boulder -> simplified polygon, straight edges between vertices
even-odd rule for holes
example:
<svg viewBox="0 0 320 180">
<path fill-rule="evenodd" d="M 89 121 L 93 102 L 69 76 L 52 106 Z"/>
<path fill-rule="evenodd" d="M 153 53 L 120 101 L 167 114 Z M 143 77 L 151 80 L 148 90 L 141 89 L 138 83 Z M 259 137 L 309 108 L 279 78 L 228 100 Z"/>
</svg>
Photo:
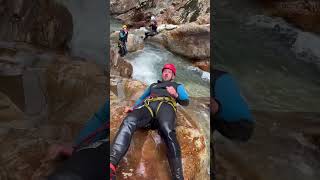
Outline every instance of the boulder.
<svg viewBox="0 0 320 180">
<path fill-rule="evenodd" d="M 129 31 L 128 37 L 127 48 L 128 52 L 134 52 L 140 50 L 144 48 L 144 43 L 143 39 L 144 37 L 144 33 L 141 31 L 133 30 L 135 31 Z M 119 31 L 116 31 L 110 35 L 110 41 L 111 45 L 115 47 L 117 45 L 119 37 Z"/>
<path fill-rule="evenodd" d="M 210 0 L 192 0 L 188 1 L 180 0 L 170 0 L 166 1 L 154 0 L 144 0 L 139 2 L 133 1 L 127 2 L 127 0 L 122 0 L 118 1 L 112 0 L 111 3 L 111 8 L 112 14 L 117 15 L 117 19 L 118 18 L 129 24 L 134 24 L 133 22 L 143 21 L 152 14 L 157 15 L 157 20 L 159 24 L 182 24 L 192 22 L 197 22 L 201 24 L 210 22 L 207 19 L 210 15 Z"/>
<path fill-rule="evenodd" d="M 119 76 L 130 78 L 132 77 L 133 69 L 132 65 L 126 60 L 122 57 L 121 58 L 118 52 L 118 48 L 116 47 L 111 47 L 110 50 L 110 74 L 117 75 L 121 75 Z"/>
<path fill-rule="evenodd" d="M 117 173 L 117 178 L 120 179 L 171 179 L 169 166 L 166 155 L 166 147 L 163 141 L 156 131 L 150 130 L 138 130 L 134 135 L 129 150 L 119 165 Z M 208 171 L 208 164 L 209 154 L 207 150 L 206 139 L 206 135 L 197 124 L 196 119 L 191 118 L 186 111 L 179 107 L 178 108 L 176 133 L 177 131 L 177 137 L 181 147 L 183 167 L 185 179 L 209 179 Z M 116 88 L 112 94 L 110 105 L 111 109 L 110 140 L 112 141 L 118 129 L 126 115 L 124 112 L 124 106 L 133 104 L 132 98 L 123 99 L 119 99 L 117 95 L 119 88 Z M 132 80 L 123 80 L 123 88 L 124 94 L 129 94 L 128 92 L 135 90 L 137 94 L 136 97 L 141 94 L 146 86 L 141 83 L 135 82 L 129 82 Z"/>
<path fill-rule="evenodd" d="M 304 1 L 294 0 L 281 1 L 275 0 L 257 0 L 262 3 L 269 14 L 273 16 L 283 17 L 284 19 L 302 29 L 302 30 L 320 33 L 320 15 L 319 11 L 320 3 L 319 1 L 311 0 L 302 0 Z"/>
<path fill-rule="evenodd" d="M 194 66 L 199 68 L 204 71 L 209 72 L 210 72 L 210 61 L 208 60 L 201 60 L 193 63 Z"/>
<path fill-rule="evenodd" d="M 11 41 L 16 41 L 30 43 L 35 45 L 58 49 L 64 49 L 68 48 L 68 44 L 72 37 L 73 31 L 73 27 L 72 16 L 68 10 L 63 6 L 59 4 L 52 0 L 43 1 L 39 0 L 31 1 L 33 0 L 4 0 L 0 2 L 0 40 Z M 3 10 L 1 13 L 1 9 Z"/>
<path fill-rule="evenodd" d="M 190 59 L 198 60 L 201 59 L 210 59 L 210 26 L 206 25 L 199 25 L 195 23 L 190 23 L 188 24 L 180 25 L 176 29 L 169 31 L 164 32 L 150 38 L 150 40 L 159 43 L 165 47 L 169 50 L 175 53 Z"/>
<path fill-rule="evenodd" d="M 109 80 L 100 67 L 89 60 L 76 58 L 60 54 L 56 52 L 39 49 L 29 45 L 18 43 L 13 44 L 7 44 L 6 48 L 1 46 L 0 59 L 8 58 L 1 63 L 10 63 L 14 62 L 14 65 L 21 65 L 23 69 L 35 69 L 43 72 L 43 78 L 48 83 L 40 90 L 45 91 L 46 103 L 48 103 L 49 118 L 45 121 L 42 121 L 35 126 L 30 122 L 22 108 L 18 105 L 23 103 L 17 103 L 19 99 L 24 98 L 22 80 L 15 80 L 21 76 L 0 75 L 1 84 L 4 82 L 7 86 L 0 86 L 0 174 L 0 179 L 6 180 L 9 179 L 17 180 L 21 179 L 44 180 L 62 161 L 52 161 L 47 158 L 48 147 L 55 143 L 61 143 L 72 142 L 86 122 L 99 108 L 104 103 L 107 96 L 106 86 L 109 86 Z"/>
</svg>

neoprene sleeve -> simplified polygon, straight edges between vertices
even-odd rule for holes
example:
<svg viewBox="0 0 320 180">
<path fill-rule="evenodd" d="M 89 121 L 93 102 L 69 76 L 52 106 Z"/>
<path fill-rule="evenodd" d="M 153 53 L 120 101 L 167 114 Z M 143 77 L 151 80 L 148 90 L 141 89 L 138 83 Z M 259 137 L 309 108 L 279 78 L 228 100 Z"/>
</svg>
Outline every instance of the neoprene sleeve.
<svg viewBox="0 0 320 180">
<path fill-rule="evenodd" d="M 110 107 L 109 102 L 107 99 L 106 101 L 102 107 L 90 118 L 84 127 L 80 132 L 78 136 L 75 141 L 75 145 L 77 145 L 90 134 L 97 130 L 99 128 L 100 128 L 105 125 L 109 122 L 110 114 Z M 98 138 L 100 137 L 95 137 Z"/>
</svg>

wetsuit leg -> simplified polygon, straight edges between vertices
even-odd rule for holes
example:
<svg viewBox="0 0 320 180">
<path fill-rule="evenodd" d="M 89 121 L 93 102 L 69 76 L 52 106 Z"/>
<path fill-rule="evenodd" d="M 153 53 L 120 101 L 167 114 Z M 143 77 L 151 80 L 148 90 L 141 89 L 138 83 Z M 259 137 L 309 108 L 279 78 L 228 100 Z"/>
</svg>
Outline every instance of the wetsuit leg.
<svg viewBox="0 0 320 180">
<path fill-rule="evenodd" d="M 149 34 L 149 32 L 145 32 L 145 35 L 144 40 L 148 38 Z"/>
<path fill-rule="evenodd" d="M 111 147 L 110 156 L 110 162 L 115 165 L 117 166 L 122 158 L 126 153 L 129 147 L 131 140 L 132 137 L 137 128 L 145 127 L 148 123 L 150 123 L 152 118 L 150 113 L 148 109 L 146 107 L 142 107 L 142 108 L 134 110 L 134 111 L 128 114 L 128 115 L 123 121 L 114 139 Z"/>
<path fill-rule="evenodd" d="M 176 116 L 175 112 L 171 105 L 167 104 L 168 103 L 163 103 L 160 108 L 157 115 L 158 123 L 158 128 L 160 136 L 161 136 L 165 143 L 168 149 L 168 153 L 167 155 L 171 171 L 172 177 L 175 180 L 184 180 L 183 173 L 181 157 L 181 151 L 180 146 L 176 137 L 175 125 Z"/>
</svg>

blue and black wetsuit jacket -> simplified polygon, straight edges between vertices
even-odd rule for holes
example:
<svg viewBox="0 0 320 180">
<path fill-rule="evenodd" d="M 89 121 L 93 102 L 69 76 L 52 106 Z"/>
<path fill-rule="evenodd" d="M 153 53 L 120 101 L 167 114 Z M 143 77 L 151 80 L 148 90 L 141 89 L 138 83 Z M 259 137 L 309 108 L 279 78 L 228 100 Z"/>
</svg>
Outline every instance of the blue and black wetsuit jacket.
<svg viewBox="0 0 320 180">
<path fill-rule="evenodd" d="M 135 108 L 142 105 L 145 99 L 149 97 L 154 95 L 157 96 L 170 96 L 166 89 L 167 86 L 171 86 L 175 88 L 175 89 L 178 94 L 178 98 L 176 98 L 176 100 L 179 104 L 183 106 L 187 106 L 189 103 L 189 96 L 186 90 L 182 84 L 179 84 L 175 82 L 163 82 L 159 81 L 156 83 L 154 83 L 149 86 L 135 103 L 133 108 Z"/>
<path fill-rule="evenodd" d="M 98 141 L 98 140 L 107 139 L 109 133 L 109 129 L 110 123 L 109 125 L 110 119 L 110 109 L 109 100 L 106 100 L 102 107 L 91 117 L 80 132 L 74 143 L 74 147 L 77 149 L 78 148 L 83 147 Z"/>
<path fill-rule="evenodd" d="M 119 40 L 124 43 L 125 42 L 127 42 L 128 34 L 129 33 L 126 33 L 122 28 L 119 33 Z"/>
<path fill-rule="evenodd" d="M 234 79 L 231 75 L 226 72 L 218 70 L 213 70 L 213 81 L 211 91 L 211 95 L 216 101 L 219 105 L 219 111 L 215 114 L 211 114 L 211 118 L 213 123 L 211 127 L 212 131 L 216 130 L 226 137 L 233 140 L 246 141 L 250 138 L 253 132 L 254 126 L 254 120 L 247 104 L 243 97 L 241 96 L 239 87 Z"/>
</svg>

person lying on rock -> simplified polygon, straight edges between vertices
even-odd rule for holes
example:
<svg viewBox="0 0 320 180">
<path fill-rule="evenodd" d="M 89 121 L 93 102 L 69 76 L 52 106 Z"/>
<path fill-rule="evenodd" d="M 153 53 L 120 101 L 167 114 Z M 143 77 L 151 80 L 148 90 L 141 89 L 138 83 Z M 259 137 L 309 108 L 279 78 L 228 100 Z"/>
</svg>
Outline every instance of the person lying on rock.
<svg viewBox="0 0 320 180">
<path fill-rule="evenodd" d="M 58 144 L 52 145 L 49 149 L 48 158 L 52 160 L 57 159 L 62 157 L 66 158 L 62 165 L 57 167 L 57 169 L 53 173 L 49 175 L 48 180 L 82 180 L 105 179 L 109 178 L 107 172 L 106 164 L 108 161 L 108 157 L 110 145 L 109 144 L 109 116 L 110 112 L 108 99 L 103 106 L 91 117 L 84 127 L 80 132 L 74 143 L 64 144 Z"/>
<path fill-rule="evenodd" d="M 128 37 L 128 30 L 126 25 L 123 25 L 123 26 L 119 33 L 119 42 L 118 47 L 120 48 L 119 50 L 119 54 L 123 57 L 126 53 L 127 55 L 127 48 L 126 44 Z"/>
<path fill-rule="evenodd" d="M 125 112 L 129 114 L 124 119 L 112 143 L 110 153 L 110 180 L 116 180 L 116 169 L 120 161 L 124 156 L 128 149 L 132 138 L 135 131 L 140 128 L 157 129 L 167 147 L 167 155 L 172 175 L 172 179 L 179 180 L 184 180 L 181 157 L 181 150 L 176 135 L 175 127 L 176 119 L 176 102 L 186 107 L 189 103 L 189 98 L 184 86 L 173 81 L 176 75 L 176 67 L 172 64 L 165 64 L 162 69 L 162 81 L 159 81 L 150 85 L 136 102 L 133 107 L 126 107 Z"/>
<path fill-rule="evenodd" d="M 216 130 L 224 136 L 232 140 L 245 142 L 249 140 L 253 133 L 255 123 L 250 111 L 246 102 L 240 94 L 240 90 L 232 76 L 226 72 L 214 69 L 212 73 L 213 73 L 213 81 L 211 91 L 211 123 L 212 121 L 211 130 L 213 132 Z M 212 151 L 212 157 L 210 161 L 214 163 L 214 153 Z M 214 150 L 212 142 L 211 150 Z M 210 172 L 212 172 L 214 177 L 214 169 Z M 214 164 L 213 165 L 210 167 L 214 167 Z"/>
<path fill-rule="evenodd" d="M 148 38 L 148 36 L 153 36 L 157 34 L 158 34 L 157 29 L 157 22 L 155 18 L 155 16 L 151 16 L 151 22 L 149 26 L 151 29 L 151 31 L 145 33 L 145 35 L 144 40 Z"/>
</svg>

